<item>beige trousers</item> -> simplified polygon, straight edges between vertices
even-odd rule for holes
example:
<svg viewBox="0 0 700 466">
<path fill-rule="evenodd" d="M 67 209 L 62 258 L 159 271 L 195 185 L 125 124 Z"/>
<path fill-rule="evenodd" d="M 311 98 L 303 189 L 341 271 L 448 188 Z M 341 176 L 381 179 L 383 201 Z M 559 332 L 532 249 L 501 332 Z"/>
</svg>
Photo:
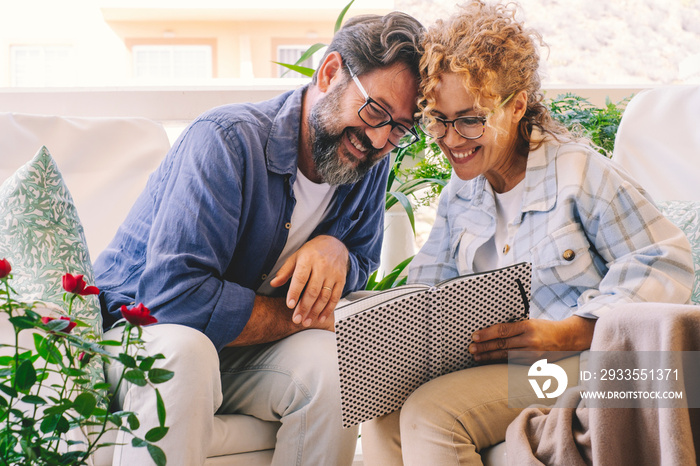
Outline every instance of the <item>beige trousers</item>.
<svg viewBox="0 0 700 466">
<path fill-rule="evenodd" d="M 508 384 L 509 369 L 507 364 L 496 364 L 475 367 L 441 376 L 419 387 L 407 400 L 401 410 L 362 424 L 362 440 L 364 466 L 437 465 L 482 465 L 479 451 L 504 441 L 507 427 L 524 408 L 534 403 L 553 404 L 555 399 L 542 400 L 537 398 L 533 389 L 528 383 Z M 575 356 L 557 362 L 567 373 L 571 386 L 577 382 L 579 357 Z M 511 376 L 518 372 L 518 380 L 526 380 L 529 366 L 511 366 Z"/>
</svg>

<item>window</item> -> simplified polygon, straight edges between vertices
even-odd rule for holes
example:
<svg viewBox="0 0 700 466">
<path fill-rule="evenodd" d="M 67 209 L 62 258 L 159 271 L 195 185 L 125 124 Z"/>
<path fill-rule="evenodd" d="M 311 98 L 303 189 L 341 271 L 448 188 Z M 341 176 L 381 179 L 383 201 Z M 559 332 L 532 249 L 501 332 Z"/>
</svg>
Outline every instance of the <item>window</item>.
<svg viewBox="0 0 700 466">
<path fill-rule="evenodd" d="M 135 79 L 144 80 L 178 80 L 207 79 L 212 77 L 212 47 L 207 45 L 135 45 L 132 50 L 133 56 L 133 75 Z"/>
<path fill-rule="evenodd" d="M 33 45 L 31 46 L 11 46 L 11 85 L 19 87 L 42 87 L 53 86 L 60 87 L 74 85 L 75 77 L 72 59 L 72 48 L 68 46 L 47 46 Z"/>
<path fill-rule="evenodd" d="M 297 61 L 309 47 L 309 45 L 282 45 L 277 47 L 277 62 L 291 64 L 295 64 Z M 319 64 L 322 57 L 325 52 L 325 47 L 318 51 L 301 63 L 299 65 L 307 68 L 316 69 Z M 278 66 L 278 72 L 277 76 L 281 78 L 298 78 L 302 76 L 299 73 L 292 71 L 287 68 L 282 66 Z"/>
</svg>

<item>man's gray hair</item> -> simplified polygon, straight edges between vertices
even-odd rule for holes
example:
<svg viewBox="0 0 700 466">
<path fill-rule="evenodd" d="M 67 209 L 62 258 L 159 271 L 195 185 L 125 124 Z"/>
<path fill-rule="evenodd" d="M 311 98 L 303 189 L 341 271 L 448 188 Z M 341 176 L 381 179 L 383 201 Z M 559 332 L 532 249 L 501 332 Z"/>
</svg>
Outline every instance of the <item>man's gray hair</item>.
<svg viewBox="0 0 700 466">
<path fill-rule="evenodd" d="M 334 36 L 323 58 L 333 52 L 338 52 L 347 66 L 358 76 L 377 69 L 387 67 L 399 62 L 406 64 L 415 77 L 419 75 L 418 67 L 420 59 L 420 53 L 419 48 L 424 29 L 420 22 L 411 16 L 401 12 L 392 12 L 384 16 L 372 15 L 361 15 L 350 18 Z M 312 83 L 316 84 L 318 71 L 313 75 Z"/>
</svg>

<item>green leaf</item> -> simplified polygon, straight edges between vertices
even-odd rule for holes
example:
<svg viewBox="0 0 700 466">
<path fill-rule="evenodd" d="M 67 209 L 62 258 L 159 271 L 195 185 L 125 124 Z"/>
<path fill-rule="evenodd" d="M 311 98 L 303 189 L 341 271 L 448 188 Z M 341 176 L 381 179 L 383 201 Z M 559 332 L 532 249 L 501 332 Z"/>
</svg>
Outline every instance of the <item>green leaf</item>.
<svg viewBox="0 0 700 466">
<path fill-rule="evenodd" d="M 118 357 L 119 361 L 126 367 L 131 368 L 136 368 L 137 366 L 136 360 L 131 356 L 125 353 L 120 353 Z"/>
<path fill-rule="evenodd" d="M 71 408 L 72 404 L 68 399 L 67 402 L 55 404 L 46 408 L 44 412 L 47 415 L 62 415 L 66 411 Z"/>
<path fill-rule="evenodd" d="M 151 457 L 157 466 L 165 466 L 167 461 L 166 456 L 164 452 L 161 448 L 155 445 L 149 444 L 146 446 Z"/>
<path fill-rule="evenodd" d="M 163 427 L 165 426 L 166 416 L 166 411 L 164 402 L 160 393 L 158 389 L 156 389 L 157 411 L 160 426 Z"/>
<path fill-rule="evenodd" d="M 70 320 L 60 319 L 54 319 L 45 324 L 46 328 L 50 331 L 56 332 L 60 332 L 68 328 L 70 324 Z"/>
<path fill-rule="evenodd" d="M 167 433 L 169 429 L 168 427 L 156 427 L 149 430 L 145 435 L 145 439 L 150 442 L 157 442 L 163 438 Z"/>
<path fill-rule="evenodd" d="M 26 403 L 36 405 L 41 405 L 46 404 L 46 400 L 39 396 L 33 395 L 26 395 L 28 396 L 24 396 L 21 400 Z"/>
<path fill-rule="evenodd" d="M 354 0 L 351 0 L 344 8 L 339 15 L 336 21 L 334 28 L 334 34 L 338 32 L 338 30 L 342 27 L 342 23 L 345 15 L 351 6 L 354 2 Z"/>
<path fill-rule="evenodd" d="M 413 193 L 421 189 L 425 189 L 427 185 L 439 185 L 443 187 L 446 186 L 449 180 L 440 178 L 421 178 L 419 179 L 409 180 L 402 184 L 398 189 L 398 191 L 408 194 Z"/>
<path fill-rule="evenodd" d="M 146 371 L 150 370 L 155 362 L 155 358 L 151 357 L 146 357 L 141 360 L 141 361 L 138 366 L 141 370 Z"/>
<path fill-rule="evenodd" d="M 32 364 L 30 360 L 24 360 L 17 369 L 15 381 L 16 382 L 15 386 L 19 391 L 23 392 L 29 390 L 33 386 L 36 381 L 36 373 L 35 369 Z"/>
<path fill-rule="evenodd" d="M 70 425 L 67 419 L 63 416 L 61 416 L 57 424 L 55 431 L 61 434 L 64 433 L 68 432 L 70 429 Z"/>
<path fill-rule="evenodd" d="M 369 277 L 365 289 L 370 290 L 374 289 L 377 283 L 376 278 L 377 278 L 378 270 L 375 270 Z"/>
<path fill-rule="evenodd" d="M 414 235 L 415 235 L 415 222 L 413 208 L 410 202 L 405 194 L 401 192 L 394 191 L 386 192 L 387 202 L 386 200 L 387 211 L 390 207 L 390 198 L 396 199 L 404 208 L 408 216 Z M 392 205 L 396 203 L 395 201 Z"/>
<path fill-rule="evenodd" d="M 98 345 L 107 346 L 120 346 L 123 344 L 119 341 L 113 340 L 104 340 L 97 342 Z"/>
<path fill-rule="evenodd" d="M 42 421 L 40 425 L 40 429 L 43 433 L 47 434 L 52 432 L 56 430 L 59 421 L 61 416 L 59 415 L 54 415 L 50 416 L 46 416 Z"/>
<path fill-rule="evenodd" d="M 118 427 L 121 427 L 123 423 L 122 417 L 121 416 L 116 414 L 112 414 L 107 416 L 109 421 L 111 422 Z"/>
<path fill-rule="evenodd" d="M 393 270 L 399 273 L 403 272 L 403 271 L 412 261 L 415 256 L 412 255 L 406 259 L 395 266 Z"/>
<path fill-rule="evenodd" d="M 8 319 L 16 329 L 30 329 L 35 327 L 35 321 L 29 317 L 23 316 L 16 316 Z"/>
<path fill-rule="evenodd" d="M 74 368 L 66 367 L 65 367 L 61 369 L 61 372 L 70 377 L 79 377 L 85 375 L 87 375 L 87 372 L 83 370 Z"/>
<path fill-rule="evenodd" d="M 91 327 L 91 325 L 81 320 L 77 319 L 72 319 L 72 320 L 76 325 L 76 327 L 83 328 Z"/>
<path fill-rule="evenodd" d="M 97 407 L 93 412 L 92 417 L 98 417 L 102 419 L 103 418 L 108 415 L 108 411 L 107 410 L 103 408 Z M 97 399 L 98 397 L 99 402 L 106 401 L 108 401 L 103 398 L 98 396 Z"/>
<path fill-rule="evenodd" d="M 124 377 L 126 380 L 138 386 L 146 386 L 147 383 L 144 372 L 138 369 L 132 369 L 125 372 Z"/>
<path fill-rule="evenodd" d="M 396 175 L 400 172 L 402 163 L 406 155 L 409 151 L 409 148 L 400 148 L 402 149 L 397 149 L 393 165 L 388 177 L 387 184 L 387 191 L 390 191 L 395 179 L 396 179 Z"/>
<path fill-rule="evenodd" d="M 277 64 L 284 67 L 308 77 L 312 77 L 315 71 L 315 70 L 310 68 L 291 64 L 287 64 L 273 61 L 273 63 Z"/>
<path fill-rule="evenodd" d="M 385 277 L 379 282 L 374 284 L 372 288 L 368 287 L 365 289 L 372 290 L 386 290 L 406 283 L 406 277 L 398 278 L 404 270 L 410 263 L 413 259 L 414 256 L 411 256 L 395 266 L 393 270 Z"/>
<path fill-rule="evenodd" d="M 378 290 L 386 290 L 391 288 L 393 283 L 395 282 L 398 277 L 398 274 L 393 273 L 389 273 L 383 280 L 379 282 L 376 288 Z"/>
<path fill-rule="evenodd" d="M 148 378 L 152 383 L 157 384 L 163 383 L 169 380 L 174 376 L 174 372 L 165 369 L 159 368 L 155 368 L 148 371 Z"/>
<path fill-rule="evenodd" d="M 8 386 L 4 384 L 0 384 L 0 390 L 9 396 L 15 398 L 19 395 L 17 391 L 12 387 Z"/>
<path fill-rule="evenodd" d="M 92 393 L 88 392 L 84 392 L 77 396 L 73 403 L 74 410 L 84 417 L 88 418 L 92 414 L 96 407 L 97 401 L 95 397 Z"/>
<path fill-rule="evenodd" d="M 308 48 L 295 63 L 295 65 L 299 65 L 305 61 L 315 53 L 319 50 L 327 46 L 326 44 L 320 43 L 316 43 Z"/>
<path fill-rule="evenodd" d="M 5 366 L 12 365 L 12 364 L 14 361 L 14 357 L 12 356 L 0 356 L 0 364 L 1 366 Z"/>
<path fill-rule="evenodd" d="M 137 417 L 134 413 L 130 413 L 127 417 L 127 422 L 131 430 L 137 430 L 140 426 L 140 422 Z"/>
<path fill-rule="evenodd" d="M 145 440 L 135 437 L 133 437 L 131 442 L 133 447 L 144 447 L 149 445 Z"/>
</svg>

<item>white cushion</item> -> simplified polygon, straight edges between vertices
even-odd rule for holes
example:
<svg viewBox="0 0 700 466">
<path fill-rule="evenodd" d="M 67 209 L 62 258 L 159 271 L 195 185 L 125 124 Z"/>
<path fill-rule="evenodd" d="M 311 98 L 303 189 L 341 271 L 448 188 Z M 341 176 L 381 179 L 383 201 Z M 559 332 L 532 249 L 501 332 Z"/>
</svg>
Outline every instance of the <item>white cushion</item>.
<svg viewBox="0 0 700 466">
<path fill-rule="evenodd" d="M 83 118 L 0 113 L 0 183 L 12 175 L 17 169 L 33 157 L 42 146 L 46 146 L 54 158 L 71 193 L 84 228 L 90 255 L 93 260 L 112 238 L 133 203 L 145 185 L 149 174 L 155 169 L 167 152 L 170 146 L 166 133 L 162 125 L 143 118 Z"/>
<path fill-rule="evenodd" d="M 276 440 L 276 433 L 280 426 L 279 422 L 263 421 L 248 415 L 234 414 L 232 415 L 217 415 L 214 419 L 214 431 L 205 466 L 223 465 L 232 466 L 268 466 L 271 462 Z M 98 450 L 92 459 L 94 466 L 111 466 L 114 449 L 111 447 Z M 116 431 L 109 431 L 102 440 L 105 442 L 116 442 Z"/>
<path fill-rule="evenodd" d="M 635 178 L 651 195 L 655 201 L 672 200 L 700 200 L 700 86 L 695 86 L 664 86 L 641 92 L 630 101 L 623 115 L 617 134 L 612 159 L 619 164 Z"/>
</svg>

